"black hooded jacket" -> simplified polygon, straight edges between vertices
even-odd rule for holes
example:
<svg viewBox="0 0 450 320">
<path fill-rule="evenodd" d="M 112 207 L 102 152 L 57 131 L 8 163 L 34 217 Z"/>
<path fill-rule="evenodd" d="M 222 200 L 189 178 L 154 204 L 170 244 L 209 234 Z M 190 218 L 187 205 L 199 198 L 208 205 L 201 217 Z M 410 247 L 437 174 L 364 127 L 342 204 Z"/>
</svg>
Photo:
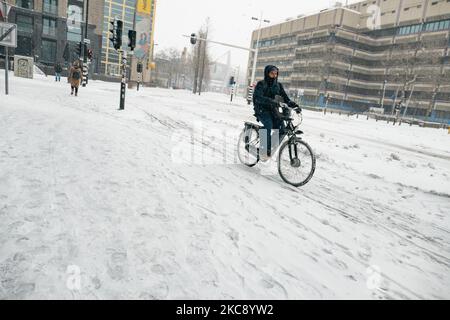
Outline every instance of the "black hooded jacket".
<svg viewBox="0 0 450 320">
<path fill-rule="evenodd" d="M 272 112 L 272 110 L 278 106 L 278 102 L 275 99 L 276 94 L 280 96 L 284 99 L 284 102 L 288 104 L 292 103 L 285 91 L 281 83 L 278 82 L 278 77 L 272 80 L 269 76 L 270 71 L 274 68 L 278 70 L 277 66 L 269 65 L 265 67 L 264 74 L 264 80 L 258 82 L 255 88 L 253 95 L 253 100 L 254 108 L 256 115 L 260 114 L 264 112 Z"/>
</svg>

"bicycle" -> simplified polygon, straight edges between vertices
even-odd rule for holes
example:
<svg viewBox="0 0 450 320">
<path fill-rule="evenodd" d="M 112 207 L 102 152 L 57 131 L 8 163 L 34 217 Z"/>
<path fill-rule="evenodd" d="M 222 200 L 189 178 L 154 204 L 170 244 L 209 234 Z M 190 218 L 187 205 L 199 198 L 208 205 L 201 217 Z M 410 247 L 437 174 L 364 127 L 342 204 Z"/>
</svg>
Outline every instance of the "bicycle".
<svg viewBox="0 0 450 320">
<path fill-rule="evenodd" d="M 314 174 L 316 166 L 316 157 L 312 149 L 300 136 L 305 133 L 298 128 L 302 122 L 302 117 L 300 112 L 300 122 L 294 126 L 293 112 L 297 112 L 286 104 L 280 103 L 282 110 L 280 119 L 285 122 L 286 128 L 286 132 L 282 137 L 278 148 L 272 152 L 274 156 L 278 150 L 278 171 L 283 181 L 296 187 L 301 187 L 310 181 Z M 245 122 L 244 129 L 240 135 L 238 143 L 238 155 L 240 162 L 249 167 L 254 167 L 260 160 L 260 131 L 264 126 L 251 122 Z M 286 137 L 286 141 L 282 143 Z"/>
</svg>

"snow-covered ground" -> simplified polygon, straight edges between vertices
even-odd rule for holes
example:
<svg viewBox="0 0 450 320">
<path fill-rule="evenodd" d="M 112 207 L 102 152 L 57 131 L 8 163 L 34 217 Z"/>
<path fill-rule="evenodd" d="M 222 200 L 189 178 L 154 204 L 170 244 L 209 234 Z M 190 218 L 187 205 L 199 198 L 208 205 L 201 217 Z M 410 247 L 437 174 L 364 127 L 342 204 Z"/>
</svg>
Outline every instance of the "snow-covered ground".
<svg viewBox="0 0 450 320">
<path fill-rule="evenodd" d="M 242 98 L 230 104 L 227 96 L 215 94 L 193 95 L 189 92 L 147 88 L 127 91 L 126 111 L 118 111 L 119 84 L 92 82 L 76 98 L 70 96 L 67 82 L 55 83 L 52 78 L 22 79 L 11 77 L 10 96 L 4 97 L 4 77 L 0 72 L 0 256 L 0 299 L 330 299 L 438 299 L 450 297 L 450 135 L 444 130 L 392 125 L 363 118 L 304 112 L 304 138 L 317 153 L 317 168 L 314 177 L 306 186 L 297 189 L 282 182 L 272 164 L 248 168 L 237 162 L 234 139 L 253 112 Z"/>
</svg>

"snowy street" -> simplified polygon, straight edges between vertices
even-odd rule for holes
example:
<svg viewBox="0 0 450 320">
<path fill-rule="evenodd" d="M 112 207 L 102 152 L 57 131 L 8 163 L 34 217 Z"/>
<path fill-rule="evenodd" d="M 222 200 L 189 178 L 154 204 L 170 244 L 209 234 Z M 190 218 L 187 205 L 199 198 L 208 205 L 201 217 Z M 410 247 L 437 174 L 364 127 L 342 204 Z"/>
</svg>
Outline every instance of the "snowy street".
<svg viewBox="0 0 450 320">
<path fill-rule="evenodd" d="M 227 95 L 208 93 L 198 97 L 187 91 L 150 88 L 127 90 L 125 111 L 118 111 L 120 84 L 92 81 L 73 98 L 65 78 L 56 84 L 52 77 L 29 80 L 14 77 L 11 72 L 9 97 L 0 88 L 0 299 L 450 299 L 450 135 L 446 130 L 393 125 L 359 118 L 304 111 L 301 129 L 317 156 L 317 168 L 313 180 L 299 189 L 282 182 L 274 163 L 248 168 L 238 162 L 235 148 L 245 120 L 252 120 L 253 110 L 242 97 L 230 103 Z M 185 150 L 192 151 L 187 159 L 180 156 Z M 0 86 L 4 85 L 4 75 L 0 72 Z M 214 150 L 223 152 L 211 157 Z"/>
</svg>

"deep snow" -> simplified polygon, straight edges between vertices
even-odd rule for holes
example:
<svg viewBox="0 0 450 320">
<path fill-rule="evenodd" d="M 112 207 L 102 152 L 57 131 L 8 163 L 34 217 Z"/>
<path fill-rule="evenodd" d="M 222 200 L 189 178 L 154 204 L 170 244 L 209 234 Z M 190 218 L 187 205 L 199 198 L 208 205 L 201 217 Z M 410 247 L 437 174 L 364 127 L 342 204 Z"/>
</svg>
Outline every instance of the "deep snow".
<svg viewBox="0 0 450 320">
<path fill-rule="evenodd" d="M 297 189 L 283 183 L 273 163 L 248 169 L 236 161 L 235 138 L 253 112 L 242 98 L 230 103 L 227 96 L 215 94 L 193 95 L 189 92 L 147 88 L 127 91 L 126 111 L 118 111 L 119 84 L 91 81 L 87 88 L 81 88 L 79 98 L 71 97 L 67 82 L 55 83 L 52 78 L 21 79 L 11 76 L 10 96 L 4 97 L 2 72 L 0 78 L 0 259 L 0 299 L 183 299 L 380 299 L 450 298 L 450 135 L 444 130 L 392 125 L 363 118 L 304 112 L 304 138 L 317 153 L 317 168 L 313 179 L 304 187 Z"/>
</svg>

